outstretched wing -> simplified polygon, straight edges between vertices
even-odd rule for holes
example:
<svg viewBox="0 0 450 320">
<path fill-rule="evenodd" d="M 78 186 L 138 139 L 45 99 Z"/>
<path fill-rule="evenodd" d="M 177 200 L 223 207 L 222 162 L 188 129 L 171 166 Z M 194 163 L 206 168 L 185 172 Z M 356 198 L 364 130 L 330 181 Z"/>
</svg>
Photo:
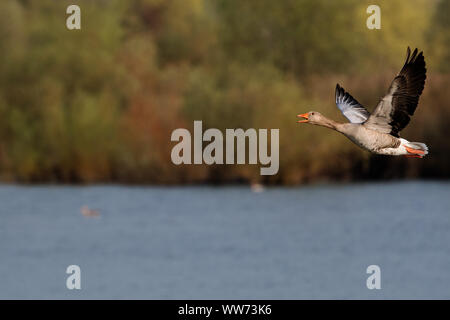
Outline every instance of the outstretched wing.
<svg viewBox="0 0 450 320">
<path fill-rule="evenodd" d="M 397 137 L 399 136 L 399 132 L 408 125 L 410 118 L 413 115 L 418 104 L 419 98 L 424 88 L 426 76 L 426 70 L 423 52 L 418 53 L 416 48 L 412 54 L 408 46 L 406 62 L 398 75 L 394 79 L 387 94 L 383 97 L 368 120 L 364 124 L 366 127 L 377 131 L 390 134 Z"/>
<path fill-rule="evenodd" d="M 335 94 L 335 101 L 337 106 L 345 117 L 352 123 L 362 123 L 366 121 L 370 115 L 370 113 L 355 99 L 341 87 L 337 83 Z"/>
</svg>

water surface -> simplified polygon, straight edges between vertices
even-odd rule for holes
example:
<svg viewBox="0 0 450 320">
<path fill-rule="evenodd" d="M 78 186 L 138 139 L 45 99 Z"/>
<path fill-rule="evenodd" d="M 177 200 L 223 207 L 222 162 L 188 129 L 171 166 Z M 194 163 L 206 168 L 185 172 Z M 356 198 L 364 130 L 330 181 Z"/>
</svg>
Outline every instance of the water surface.
<svg viewBox="0 0 450 320">
<path fill-rule="evenodd" d="M 261 193 L 254 193 L 247 187 L 219 187 L 37 186 L 0 185 L 0 298 L 5 299 L 93 299 L 311 299 L 450 298 L 450 182 L 406 182 L 344 185 L 324 185 L 294 188 L 269 188 Z M 81 266 L 82 290 L 67 290 L 66 285 L 66 267 L 73 264 Z M 368 290 L 366 286 L 366 267 L 373 264 L 381 267 L 381 290 Z M 101 210 L 99 219 L 82 217 L 79 209 L 84 205 Z"/>
</svg>

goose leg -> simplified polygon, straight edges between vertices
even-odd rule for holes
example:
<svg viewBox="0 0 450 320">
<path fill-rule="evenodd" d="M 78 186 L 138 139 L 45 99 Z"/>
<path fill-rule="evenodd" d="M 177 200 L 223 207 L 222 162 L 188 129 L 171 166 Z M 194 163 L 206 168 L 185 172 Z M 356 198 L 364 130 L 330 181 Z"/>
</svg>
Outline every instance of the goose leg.
<svg viewBox="0 0 450 320">
<path fill-rule="evenodd" d="M 410 158 L 423 158 L 423 156 L 419 155 L 414 155 L 410 154 L 412 155 L 405 155 L 405 157 Z"/>
<path fill-rule="evenodd" d="M 419 155 L 424 155 L 425 153 L 425 152 L 421 150 L 415 149 L 408 147 L 405 146 L 405 148 L 410 154 Z"/>
</svg>

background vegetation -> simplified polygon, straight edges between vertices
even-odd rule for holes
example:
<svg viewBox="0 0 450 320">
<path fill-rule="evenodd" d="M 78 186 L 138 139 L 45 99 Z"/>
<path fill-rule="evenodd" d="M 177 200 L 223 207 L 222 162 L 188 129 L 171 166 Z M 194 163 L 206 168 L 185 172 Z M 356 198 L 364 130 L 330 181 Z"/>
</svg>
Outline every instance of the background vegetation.
<svg viewBox="0 0 450 320">
<path fill-rule="evenodd" d="M 380 179 L 410 177 L 448 178 L 450 146 L 450 1 L 410 0 L 376 0 L 381 9 L 381 30 L 366 29 L 367 8 L 373 1 L 347 0 L 286 0 L 282 1 L 190 0 L 75 1 L 82 11 L 82 30 L 69 31 L 65 26 L 66 9 L 73 1 L 41 0 L 9 0 L 0 2 L 0 177 L 4 181 L 35 182 L 97 182 L 170 183 L 256 181 L 263 179 L 268 183 L 292 184 L 326 180 Z M 427 142 L 432 153 L 423 160 L 375 156 L 362 151 L 341 136 L 321 128 L 296 125 L 296 114 L 314 109 L 338 120 L 345 120 L 334 105 L 334 88 L 337 81 L 371 111 L 405 61 L 406 46 L 424 49 L 428 71 L 426 87 L 411 125 L 402 134 L 410 140 Z M 181 127 L 192 128 L 193 120 L 203 120 L 203 127 L 232 128 L 280 128 L 280 170 L 277 176 L 259 177 L 259 166 L 174 166 L 170 160 L 172 130 Z"/>
</svg>

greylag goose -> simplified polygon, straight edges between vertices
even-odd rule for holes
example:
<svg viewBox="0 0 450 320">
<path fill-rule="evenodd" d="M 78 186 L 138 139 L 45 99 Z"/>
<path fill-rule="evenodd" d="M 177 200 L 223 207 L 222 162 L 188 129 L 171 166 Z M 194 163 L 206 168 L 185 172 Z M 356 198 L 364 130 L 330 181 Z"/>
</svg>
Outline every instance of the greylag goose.
<svg viewBox="0 0 450 320">
<path fill-rule="evenodd" d="M 423 52 L 418 53 L 416 48 L 412 54 L 408 46 L 406 62 L 400 72 L 393 80 L 387 94 L 381 99 L 371 115 L 356 99 L 355 99 L 341 87 L 337 83 L 335 94 L 336 105 L 342 113 L 350 122 L 346 123 L 339 123 L 327 118 L 318 112 L 314 111 L 297 115 L 305 120 L 298 120 L 299 123 L 308 123 L 323 126 L 340 132 L 360 147 L 373 153 L 384 155 L 401 155 L 421 158 L 428 154 L 428 147 L 422 142 L 412 142 L 399 137 L 399 132 L 407 126 L 416 108 L 425 83 L 426 71 Z"/>
<path fill-rule="evenodd" d="M 86 206 L 82 206 L 81 211 L 82 215 L 86 217 L 96 217 L 100 216 L 100 212 L 97 210 L 90 209 L 89 207 L 85 205 Z"/>
</svg>

